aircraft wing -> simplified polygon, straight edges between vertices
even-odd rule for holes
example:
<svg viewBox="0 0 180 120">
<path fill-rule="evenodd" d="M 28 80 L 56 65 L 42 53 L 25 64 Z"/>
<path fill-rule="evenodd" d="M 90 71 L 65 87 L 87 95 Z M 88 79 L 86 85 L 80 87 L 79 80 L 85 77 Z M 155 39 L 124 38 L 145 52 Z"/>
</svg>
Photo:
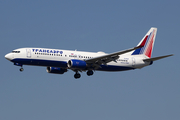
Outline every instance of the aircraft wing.
<svg viewBox="0 0 180 120">
<path fill-rule="evenodd" d="M 119 55 L 121 55 L 137 49 L 142 47 L 144 46 L 136 46 L 138 47 L 131 48 L 126 50 L 120 51 L 113 53 L 105 55 L 104 55 L 97 57 L 85 60 L 85 61 L 87 64 L 91 64 L 93 68 L 94 67 L 98 67 L 97 68 L 102 64 L 107 65 L 105 64 L 112 61 L 116 62 L 116 61 L 119 57 Z"/>
</svg>

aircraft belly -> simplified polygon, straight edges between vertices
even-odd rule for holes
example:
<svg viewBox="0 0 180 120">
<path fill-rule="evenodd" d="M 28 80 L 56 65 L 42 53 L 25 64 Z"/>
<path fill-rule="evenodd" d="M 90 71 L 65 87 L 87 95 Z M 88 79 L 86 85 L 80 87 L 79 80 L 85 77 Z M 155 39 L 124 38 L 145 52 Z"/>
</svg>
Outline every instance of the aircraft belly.
<svg viewBox="0 0 180 120">
<path fill-rule="evenodd" d="M 13 59 L 12 62 L 17 63 L 19 63 L 24 65 L 28 65 L 43 66 L 47 66 L 56 67 L 67 68 L 67 62 L 63 61 L 48 60 L 38 59 L 25 59 L 20 58 L 16 59 Z"/>
<path fill-rule="evenodd" d="M 107 65 L 109 66 L 104 65 L 100 65 L 102 66 L 98 69 L 96 70 L 103 71 L 122 71 L 136 69 L 132 67 L 121 66 Z"/>
</svg>

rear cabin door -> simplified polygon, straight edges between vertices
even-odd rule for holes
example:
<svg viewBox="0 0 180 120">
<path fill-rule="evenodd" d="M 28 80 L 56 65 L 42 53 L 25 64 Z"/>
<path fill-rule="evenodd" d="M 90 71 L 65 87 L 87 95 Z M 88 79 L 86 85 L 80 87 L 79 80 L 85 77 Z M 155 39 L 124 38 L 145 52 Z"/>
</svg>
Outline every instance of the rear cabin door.
<svg viewBox="0 0 180 120">
<path fill-rule="evenodd" d="M 132 66 L 134 67 L 136 63 L 135 59 L 136 58 L 132 57 Z"/>
</svg>

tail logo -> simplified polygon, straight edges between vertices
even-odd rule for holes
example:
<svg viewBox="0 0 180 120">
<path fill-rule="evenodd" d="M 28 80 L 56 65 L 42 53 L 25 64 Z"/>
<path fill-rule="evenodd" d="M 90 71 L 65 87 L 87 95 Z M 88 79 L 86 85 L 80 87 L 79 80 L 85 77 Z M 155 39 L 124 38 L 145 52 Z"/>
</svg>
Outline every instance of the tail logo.
<svg viewBox="0 0 180 120">
<path fill-rule="evenodd" d="M 143 47 L 138 49 L 133 52 L 132 55 L 136 55 L 143 54 L 150 58 L 151 58 L 152 51 L 154 43 L 155 33 L 157 31 L 153 30 L 149 35 L 146 35 L 146 36 L 143 41 L 142 41 L 140 45 L 143 46 L 145 47 Z"/>
</svg>

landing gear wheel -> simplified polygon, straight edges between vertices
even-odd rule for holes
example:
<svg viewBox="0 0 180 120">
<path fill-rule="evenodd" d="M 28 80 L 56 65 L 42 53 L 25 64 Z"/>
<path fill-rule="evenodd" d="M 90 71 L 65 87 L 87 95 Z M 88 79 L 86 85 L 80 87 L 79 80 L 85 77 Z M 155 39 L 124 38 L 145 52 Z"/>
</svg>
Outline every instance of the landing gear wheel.
<svg viewBox="0 0 180 120">
<path fill-rule="evenodd" d="M 75 79 L 80 78 L 82 76 L 78 73 L 77 72 L 74 76 Z"/>
<path fill-rule="evenodd" d="M 21 73 L 24 69 L 22 68 L 20 68 Z"/>
<path fill-rule="evenodd" d="M 93 75 L 94 72 L 92 70 L 88 70 L 87 73 L 88 77 L 89 76 Z"/>
</svg>

